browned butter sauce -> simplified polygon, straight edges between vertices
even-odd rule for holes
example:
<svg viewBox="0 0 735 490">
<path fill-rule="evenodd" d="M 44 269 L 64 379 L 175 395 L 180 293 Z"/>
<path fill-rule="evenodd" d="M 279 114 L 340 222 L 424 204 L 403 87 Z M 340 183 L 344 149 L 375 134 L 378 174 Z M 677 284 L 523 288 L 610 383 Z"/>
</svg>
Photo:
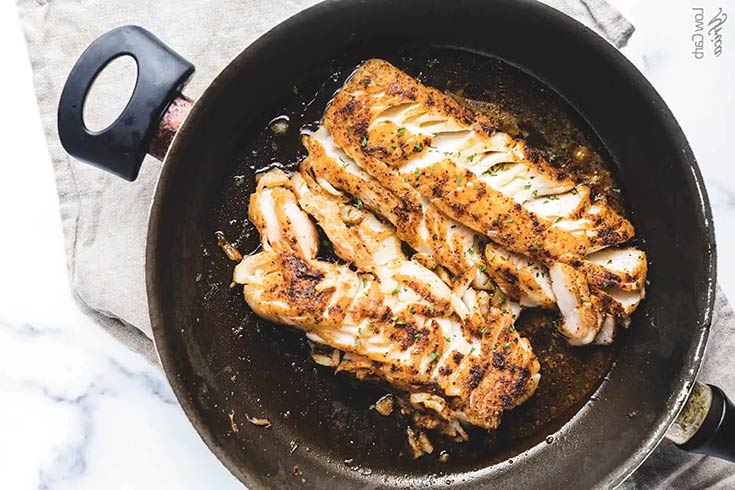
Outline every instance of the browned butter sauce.
<svg viewBox="0 0 735 490">
<path fill-rule="evenodd" d="M 234 324 L 232 338 L 222 341 L 223 348 L 237 350 L 239 343 L 255 344 L 259 347 L 242 362 L 291 370 L 297 380 L 269 388 L 268 373 L 238 373 L 250 390 L 275 391 L 274 401 L 260 400 L 262 410 L 290 414 L 281 422 L 299 425 L 301 437 L 335 445 L 336 454 L 362 464 L 378 464 L 402 471 L 452 471 L 482 466 L 506 459 L 546 439 L 589 400 L 611 367 L 617 347 L 570 347 L 554 327 L 557 314 L 533 309 L 523 313 L 516 326 L 530 340 L 541 363 L 541 382 L 534 396 L 523 405 L 505 414 L 500 429 L 494 432 L 472 429 L 470 442 L 458 444 L 433 436 L 435 453 L 413 462 L 405 442 L 405 424 L 396 413 L 385 418 L 367 408 L 388 391 L 383 387 L 357 383 L 347 375 L 334 376 L 330 368 L 317 367 L 310 358 L 302 334 L 261 320 L 254 329 L 239 287 L 228 289 L 233 264 L 216 250 L 215 231 L 222 231 L 244 255 L 257 249 L 258 236 L 247 218 L 247 200 L 255 185 L 241 176 L 275 167 L 294 171 L 305 154 L 298 135 L 301 128 L 315 128 L 330 98 L 357 65 L 354 54 L 317 69 L 294 84 L 280 111 L 265 118 L 261 134 L 243 134 L 241 149 L 220 206 L 211 218 L 211 241 L 201 245 L 208 255 L 200 275 L 201 302 L 195 306 L 195 314 Z M 371 53 L 367 56 L 382 57 L 424 82 L 453 96 L 475 111 L 484 112 L 500 122 L 503 129 L 542 151 L 549 161 L 566 170 L 573 178 L 589 184 L 597 195 L 604 195 L 621 211 L 622 201 L 612 175 L 613 164 L 599 140 L 581 117 L 552 90 L 518 69 L 502 61 L 465 52 L 438 48 L 417 48 L 388 53 Z M 280 116 L 288 116 L 288 125 L 274 132 L 267 122 Z M 322 258 L 336 260 L 324 239 L 320 253 Z M 446 449 L 449 463 L 438 464 L 437 458 Z M 355 431 L 362 433 L 360 441 L 355 442 Z"/>
</svg>

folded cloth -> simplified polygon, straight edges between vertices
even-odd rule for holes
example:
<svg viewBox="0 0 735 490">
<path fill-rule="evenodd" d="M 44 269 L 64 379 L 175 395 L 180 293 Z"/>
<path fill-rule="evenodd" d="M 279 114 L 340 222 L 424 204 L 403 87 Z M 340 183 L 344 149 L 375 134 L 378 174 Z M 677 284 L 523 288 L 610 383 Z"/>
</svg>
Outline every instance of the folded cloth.
<svg viewBox="0 0 735 490">
<path fill-rule="evenodd" d="M 147 157 L 137 181 L 132 184 L 72 159 L 61 148 L 56 129 L 56 108 L 65 79 L 80 53 L 99 35 L 121 25 L 136 24 L 147 28 L 197 66 L 197 73 L 186 89 L 186 94 L 196 99 L 220 70 L 246 46 L 277 23 L 317 2 L 313 0 L 202 0 L 183 2 L 160 0 L 130 0 L 124 3 L 89 0 L 83 3 L 41 0 L 18 0 L 18 7 L 31 58 L 38 101 L 54 167 L 65 241 L 68 268 L 73 292 L 82 309 L 115 336 L 155 362 L 145 291 L 144 253 L 150 206 L 161 163 Z M 713 460 L 678 452 L 665 442 L 623 488 L 732 488 L 735 484 L 726 465 Z M 624 46 L 635 29 L 622 15 L 603 0 L 544 0 L 550 5 L 577 19 L 619 47 Z M 722 293 L 718 291 L 718 307 L 710 356 L 705 364 L 703 378 L 719 384 L 732 393 L 735 387 L 727 378 L 726 353 L 732 350 L 732 312 Z M 100 89 L 111 107 L 119 107 L 125 100 L 124 79 L 112 79 Z"/>
</svg>

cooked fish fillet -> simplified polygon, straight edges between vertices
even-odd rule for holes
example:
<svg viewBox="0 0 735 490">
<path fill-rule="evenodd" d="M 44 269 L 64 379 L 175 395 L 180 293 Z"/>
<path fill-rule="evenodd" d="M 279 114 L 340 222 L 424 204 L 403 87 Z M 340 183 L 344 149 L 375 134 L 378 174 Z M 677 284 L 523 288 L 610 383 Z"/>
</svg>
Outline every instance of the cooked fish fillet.
<svg viewBox="0 0 735 490">
<path fill-rule="evenodd" d="M 566 336 L 573 345 L 583 345 L 593 342 L 602 325 L 604 318 L 601 311 L 598 298 L 590 292 L 585 276 L 574 268 L 558 261 L 549 270 L 553 290 L 557 300 L 557 304 L 564 321 L 560 323 L 560 331 Z"/>
<path fill-rule="evenodd" d="M 594 344 L 600 344 L 604 345 L 613 343 L 618 325 L 626 327 L 630 324 L 630 316 L 635 310 L 645 295 L 645 290 L 629 291 L 623 290 L 619 288 L 612 287 L 596 293 L 600 307 L 599 313 L 602 320 L 602 325 L 600 330 L 594 340 Z"/>
<path fill-rule="evenodd" d="M 562 315 L 560 330 L 569 337 L 572 344 L 586 344 L 593 338 L 595 343 L 610 343 L 614 337 L 614 331 L 617 326 L 628 326 L 630 317 L 646 294 L 644 289 L 626 281 L 636 274 L 632 266 L 646 269 L 645 254 L 635 249 L 611 249 L 596 253 L 590 264 L 602 261 L 609 262 L 615 259 L 617 268 L 589 270 L 587 261 L 579 271 L 563 264 L 556 264 L 551 268 L 562 269 L 567 273 L 552 275 L 544 265 L 532 259 L 501 249 L 491 242 L 486 245 L 485 253 L 489 264 L 487 272 L 503 291 L 511 291 L 510 295 L 524 298 L 520 304 L 524 306 L 550 308 L 558 307 Z M 585 320 L 593 329 L 583 334 L 577 325 Z M 583 309 L 567 308 L 570 300 L 576 305 L 586 305 Z M 591 333 L 599 329 L 606 330 L 593 337 Z M 556 290 L 561 295 L 558 300 Z"/>
<path fill-rule="evenodd" d="M 504 293 L 524 306 L 554 308 L 556 304 L 546 267 L 537 261 L 510 252 L 492 243 L 485 245 L 486 262 L 482 261 L 482 246 L 477 246 L 477 234 L 463 225 L 446 217 L 423 198 L 411 208 L 402 200 L 362 169 L 342 150 L 336 146 L 326 128 L 322 127 L 315 132 L 304 136 L 304 143 L 309 152 L 308 164 L 320 184 L 334 194 L 344 191 L 358 199 L 362 206 L 374 210 L 397 226 L 398 235 L 422 254 L 431 258 L 425 265 L 432 267 L 437 263 L 447 267 L 455 274 L 464 274 L 468 269 L 477 268 L 489 275 Z M 488 284 L 487 278 L 479 274 L 473 284 L 482 288 Z M 412 191 L 405 186 L 404 194 Z"/>
<path fill-rule="evenodd" d="M 295 173 L 291 179 L 291 187 L 301 208 L 314 218 L 324 231 L 338 256 L 346 262 L 355 265 L 358 270 L 371 273 L 384 285 L 391 287 L 395 286 L 391 293 L 400 298 L 407 290 L 402 283 L 417 280 L 444 289 L 448 286 L 451 288 L 450 303 L 456 314 L 462 319 L 465 326 L 476 329 L 482 328 L 485 320 L 475 311 L 471 311 L 462 299 L 469 288 L 469 284 L 445 281 L 418 261 L 409 261 L 402 250 L 400 242 L 393 227 L 383 222 L 370 212 L 357 204 L 353 205 L 347 198 L 321 186 L 311 172 L 310 158 L 308 158 L 301 164 L 301 172 Z M 446 284 L 439 286 L 440 280 Z"/>
<path fill-rule="evenodd" d="M 304 135 L 304 144 L 309 152 L 309 164 L 318 182 L 326 189 L 332 189 L 337 195 L 341 190 L 351 195 L 367 208 L 374 211 L 392 223 L 396 228 L 398 236 L 419 252 L 414 257 L 430 268 L 440 265 L 447 268 L 456 276 L 472 276 L 474 288 L 487 289 L 493 286 L 487 275 L 495 279 L 495 283 L 510 297 L 525 306 L 554 307 L 554 301 L 548 280 L 535 274 L 517 274 L 515 279 L 505 279 L 508 269 L 489 267 L 483 257 L 485 238 L 440 212 L 427 200 L 413 193 L 415 200 L 410 203 L 398 196 L 413 192 L 406 182 L 398 193 L 389 190 L 355 163 L 344 151 L 337 147 L 328 131 L 322 126 L 316 132 Z M 506 256 L 515 255 L 493 244 L 493 250 Z M 546 268 L 534 261 L 537 268 L 546 272 Z"/>
<path fill-rule="evenodd" d="M 595 338 L 593 343 L 599 345 L 609 345 L 614 342 L 617 330 L 617 326 L 614 316 L 607 315 L 604 319 L 601 327 Z"/>
<path fill-rule="evenodd" d="M 341 195 L 327 194 L 325 190 L 315 192 L 316 183 L 310 180 L 310 175 L 296 172 L 290 180 L 290 187 L 296 196 L 300 207 L 315 219 L 325 232 L 336 254 L 344 260 L 355 265 L 359 270 L 375 273 L 381 268 L 394 262 L 407 260 L 402 250 L 400 241 L 393 229 L 365 210 L 361 205 L 353 204 Z M 308 167 L 309 160 L 307 159 L 301 167 Z"/>
<path fill-rule="evenodd" d="M 395 226 L 398 236 L 418 252 L 418 259 L 430 268 L 441 265 L 447 268 L 456 276 L 473 278 L 473 286 L 482 289 L 492 288 L 484 271 L 485 267 L 481 252 L 481 235 L 440 213 L 436 208 L 404 182 L 396 182 L 396 187 L 389 189 L 383 186 L 362 169 L 343 151 L 335 146 L 331 136 L 323 126 L 318 131 L 303 136 L 304 143 L 309 152 L 309 160 L 320 183 L 348 193 L 357 199 L 368 208 L 374 210 Z"/>
<path fill-rule="evenodd" d="M 558 262 L 549 269 L 551 283 L 563 321 L 559 325 L 559 329 L 573 345 L 582 345 L 594 342 L 599 344 L 610 343 L 614 336 L 614 331 L 617 326 L 628 326 L 630 316 L 635 310 L 645 295 L 644 290 L 627 291 L 613 286 L 603 290 L 590 288 L 585 275 L 571 266 Z"/>
<path fill-rule="evenodd" d="M 316 188 L 308 175 L 296 175 L 290 180 L 279 170 L 261 176 L 255 195 L 251 196 L 249 216 L 261 234 L 262 248 L 257 254 L 245 257 L 235 269 L 234 281 L 244 285 L 245 300 L 259 316 L 304 330 L 311 340 L 346 352 L 339 369 L 351 369 L 359 375 L 379 377 L 404 392 L 430 394 L 423 404 L 448 420 L 460 420 L 490 429 L 497 427 L 503 411 L 519 405 L 535 391 L 539 377 L 539 365 L 528 342 L 514 330 L 512 312 L 491 299 L 489 293 L 468 288 L 463 291 L 459 307 L 455 293 L 433 272 L 415 261 L 407 260 L 395 243 L 394 230 L 371 214 L 350 204 L 345 198 Z M 305 210 L 311 211 L 330 239 L 342 241 L 335 251 L 360 269 L 354 272 L 348 266 L 317 260 L 317 231 Z M 369 254 L 380 258 L 374 262 L 364 260 Z M 352 207 L 359 216 L 351 218 Z M 483 324 L 474 321 L 480 314 Z"/>
<path fill-rule="evenodd" d="M 629 240 L 633 235 L 633 226 L 602 200 L 590 202 L 588 187 L 574 183 L 522 142 L 498 131 L 489 118 L 474 114 L 437 90 L 425 86 L 386 62 L 372 59 L 363 65 L 335 97 L 323 120 L 337 145 L 388 188 L 399 187 L 403 179 L 450 217 L 483 234 L 507 249 L 542 261 L 550 265 L 557 261 L 572 263 L 599 249 Z"/>
<path fill-rule="evenodd" d="M 524 306 L 550 308 L 556 307 L 556 300 L 547 269 L 543 264 L 537 261 L 503 249 L 491 242 L 485 246 L 485 255 L 488 265 L 487 272 L 503 291 L 508 293 L 511 297 L 520 298 L 520 304 Z"/>
<path fill-rule="evenodd" d="M 600 250 L 628 241 L 634 234 L 632 225 L 607 204 L 604 198 L 591 199 L 589 187 L 575 183 L 523 142 L 497 130 L 490 118 L 474 114 L 437 90 L 424 86 L 383 60 L 370 60 L 361 67 L 335 97 L 322 122 L 333 138 L 335 148 L 353 163 L 394 195 L 404 196 L 406 202 L 427 202 L 450 218 L 487 237 L 492 242 L 518 255 L 503 254 L 498 270 L 488 272 L 505 291 L 516 296 L 523 292 L 525 304 L 547 305 L 560 293 L 564 295 L 561 328 L 573 343 L 591 343 L 607 319 L 609 302 L 605 302 L 598 290 L 611 287 L 643 293 L 642 284 L 645 278 L 645 253 L 634 249 Z M 529 276 L 517 260 L 521 255 L 530 258 L 536 266 L 556 267 L 557 263 L 571 265 L 580 275 L 557 266 L 557 273 L 550 275 L 551 281 L 524 282 L 512 288 L 513 282 Z"/>
<path fill-rule="evenodd" d="M 643 251 L 630 247 L 623 248 L 608 248 L 594 253 L 586 257 L 581 264 L 581 268 L 585 273 L 591 285 L 601 288 L 606 288 L 614 286 L 627 291 L 636 291 L 643 290 L 647 271 L 646 255 Z"/>
</svg>

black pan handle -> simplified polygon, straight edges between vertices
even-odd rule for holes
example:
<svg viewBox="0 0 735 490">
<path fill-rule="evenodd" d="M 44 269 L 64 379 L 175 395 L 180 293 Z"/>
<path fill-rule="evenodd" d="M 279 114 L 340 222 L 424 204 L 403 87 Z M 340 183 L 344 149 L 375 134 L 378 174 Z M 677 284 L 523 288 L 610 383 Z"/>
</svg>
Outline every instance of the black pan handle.
<svg viewBox="0 0 735 490">
<path fill-rule="evenodd" d="M 58 127 L 61 143 L 67 152 L 78 159 L 108 171 L 130 181 L 135 180 L 143 160 L 165 111 L 194 71 L 194 66 L 145 29 L 137 26 L 123 26 L 107 33 L 95 40 L 82 54 L 69 75 L 61 95 L 58 111 Z M 83 122 L 83 110 L 86 97 L 96 77 L 112 60 L 126 55 L 132 56 L 137 64 L 137 81 L 129 102 L 120 115 L 110 126 L 101 131 L 90 131 Z"/>
<path fill-rule="evenodd" d="M 735 405 L 719 387 L 697 383 L 684 408 L 674 424 L 667 434 L 668 438 L 675 442 L 679 448 L 691 452 L 709 455 L 730 461 L 735 463 Z"/>
</svg>

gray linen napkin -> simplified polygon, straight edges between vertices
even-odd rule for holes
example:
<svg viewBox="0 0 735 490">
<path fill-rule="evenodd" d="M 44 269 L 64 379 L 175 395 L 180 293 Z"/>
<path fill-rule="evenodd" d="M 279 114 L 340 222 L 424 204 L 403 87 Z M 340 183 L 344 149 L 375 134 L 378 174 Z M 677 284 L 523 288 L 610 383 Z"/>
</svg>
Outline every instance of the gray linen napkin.
<svg viewBox="0 0 735 490">
<path fill-rule="evenodd" d="M 73 160 L 62 150 L 56 130 L 56 106 L 66 77 L 80 53 L 99 35 L 120 25 L 137 24 L 150 30 L 196 65 L 197 72 L 184 92 L 196 99 L 220 70 L 246 46 L 277 23 L 317 2 L 313 0 L 205 0 L 172 2 L 165 0 L 130 0 L 126 2 L 18 0 L 18 7 L 31 58 L 37 97 L 55 171 L 70 279 L 75 297 L 83 310 L 116 337 L 155 362 L 145 294 L 144 253 L 149 209 L 161 164 L 149 156 L 144 163 L 138 180 L 132 184 Z M 671 488 L 695 488 L 686 483 L 703 482 L 712 475 L 726 475 L 727 468 L 716 462 L 673 452 L 669 447 L 662 447 L 624 488 L 652 488 L 659 482 Z M 574 17 L 605 37 L 618 48 L 624 46 L 635 28 L 604 0 L 543 0 L 548 4 Z M 110 102 L 108 109 L 123 101 L 126 79 L 109 79 L 100 89 L 102 99 Z M 703 379 L 720 383 L 725 388 L 735 388 L 716 375 L 728 371 L 714 362 L 724 362 L 725 356 L 712 352 Z M 720 330 L 732 331 L 731 311 L 723 295 L 718 293 L 718 319 L 713 336 Z M 113 113 L 99 114 L 93 120 L 112 120 Z M 715 343 L 711 350 L 727 350 L 728 345 Z"/>
</svg>

